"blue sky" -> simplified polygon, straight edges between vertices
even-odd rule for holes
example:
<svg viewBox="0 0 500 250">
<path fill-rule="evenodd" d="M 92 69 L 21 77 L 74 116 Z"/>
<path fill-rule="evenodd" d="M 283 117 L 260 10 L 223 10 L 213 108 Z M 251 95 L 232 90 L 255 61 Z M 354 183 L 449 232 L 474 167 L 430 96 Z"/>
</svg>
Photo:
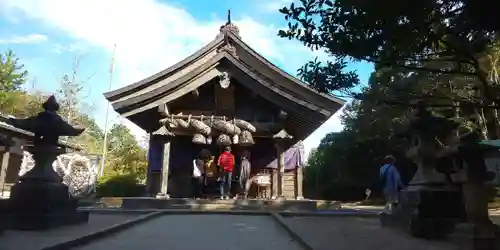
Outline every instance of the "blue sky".
<svg viewBox="0 0 500 250">
<path fill-rule="evenodd" d="M 294 75 L 301 65 L 316 56 L 326 59 L 326 55 L 317 51 L 313 52 L 296 42 L 277 37 L 276 32 L 287 24 L 283 17 L 277 10 L 281 7 L 289 4 L 292 0 L 243 0 L 238 2 L 226 0 L 196 1 L 180 0 L 175 1 L 135 0 L 89 0 L 83 1 L 61 0 L 1 0 L 0 5 L 0 51 L 13 49 L 29 72 L 30 80 L 26 87 L 53 93 L 58 86 L 61 75 L 65 73 L 71 73 L 75 56 L 79 58 L 78 77 L 83 83 L 84 89 L 82 96 L 89 110 L 100 126 L 104 126 L 105 111 L 107 103 L 101 93 L 108 91 L 110 61 L 114 44 L 116 44 L 116 64 L 112 88 L 115 89 L 132 83 L 157 72 L 181 60 L 215 38 L 221 25 L 225 22 L 227 9 L 231 9 L 233 22 L 238 26 L 243 40 L 268 59 L 286 71 Z M 339 112 L 305 141 L 307 151 L 316 146 L 326 133 L 340 131 L 342 127 L 338 118 Z M 351 69 L 357 70 L 362 82 L 366 82 L 374 67 L 363 63 L 350 64 Z M 141 138 L 144 132 L 112 112 L 109 121 L 125 123 L 137 137 Z"/>
</svg>

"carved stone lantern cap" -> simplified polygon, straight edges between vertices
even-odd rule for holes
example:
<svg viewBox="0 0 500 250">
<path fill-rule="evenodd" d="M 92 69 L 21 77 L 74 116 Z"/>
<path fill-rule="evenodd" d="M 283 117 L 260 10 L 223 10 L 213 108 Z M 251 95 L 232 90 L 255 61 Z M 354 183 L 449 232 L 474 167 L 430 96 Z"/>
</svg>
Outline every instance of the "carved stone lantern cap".
<svg viewBox="0 0 500 250">
<path fill-rule="evenodd" d="M 414 114 L 410 121 L 407 132 L 410 133 L 425 133 L 429 135 L 433 135 L 437 136 L 446 134 L 457 128 L 459 125 L 458 123 L 450 119 L 441 117 L 436 117 L 428 110 L 428 106 L 426 102 L 421 100 L 419 100 L 412 104 L 414 108 Z"/>
<path fill-rule="evenodd" d="M 55 96 L 53 95 L 51 95 L 42 105 L 43 109 L 46 111 L 52 112 L 56 112 L 58 111 L 60 107 L 56 100 Z"/>
<path fill-rule="evenodd" d="M 52 143 L 56 143 L 59 136 L 77 136 L 81 134 L 84 130 L 84 128 L 77 126 L 73 126 L 63 119 L 56 113 L 60 107 L 56 100 L 52 94 L 42 105 L 44 111 L 36 115 L 34 119 L 30 118 L 26 119 L 27 126 L 35 129 L 27 129 L 35 133 L 35 143 L 37 140 L 46 141 L 51 141 Z"/>
<path fill-rule="evenodd" d="M 153 135 L 155 135 L 167 137 L 172 137 L 176 135 L 173 133 L 163 125 L 164 126 L 162 126 L 157 130 L 153 132 Z"/>
<path fill-rule="evenodd" d="M 289 134 L 286 130 L 283 129 L 277 133 L 274 136 L 273 134 L 273 139 L 282 140 L 288 140 L 293 139 L 293 136 Z"/>
</svg>

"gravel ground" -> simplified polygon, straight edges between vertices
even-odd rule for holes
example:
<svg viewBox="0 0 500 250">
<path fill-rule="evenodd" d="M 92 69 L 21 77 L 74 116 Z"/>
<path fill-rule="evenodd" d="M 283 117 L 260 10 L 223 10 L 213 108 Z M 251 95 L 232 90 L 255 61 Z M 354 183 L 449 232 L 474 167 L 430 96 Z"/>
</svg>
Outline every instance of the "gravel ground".
<svg viewBox="0 0 500 250">
<path fill-rule="evenodd" d="M 376 218 L 336 217 L 288 217 L 284 219 L 290 226 L 295 231 L 316 250 L 354 250 L 384 249 L 391 250 L 452 250 L 461 249 L 447 242 L 431 241 L 420 240 L 413 238 L 403 233 L 390 229 L 380 227 L 380 221 Z"/>
<path fill-rule="evenodd" d="M 2 235 L 0 235 L 0 250 L 36 250 L 72 239 L 86 235 L 95 231 L 100 230 L 125 221 L 132 219 L 138 215 L 131 214 L 91 214 L 90 219 L 88 224 L 69 226 L 58 228 L 47 231 L 7 231 Z"/>
<path fill-rule="evenodd" d="M 161 249 L 184 250 L 294 250 L 301 250 L 300 246 L 292 240 L 285 231 L 268 216 L 228 215 L 165 215 L 134 227 L 109 237 L 78 248 L 82 250 L 109 250 L 113 249 L 128 250 L 146 249 L 151 250 Z"/>
</svg>

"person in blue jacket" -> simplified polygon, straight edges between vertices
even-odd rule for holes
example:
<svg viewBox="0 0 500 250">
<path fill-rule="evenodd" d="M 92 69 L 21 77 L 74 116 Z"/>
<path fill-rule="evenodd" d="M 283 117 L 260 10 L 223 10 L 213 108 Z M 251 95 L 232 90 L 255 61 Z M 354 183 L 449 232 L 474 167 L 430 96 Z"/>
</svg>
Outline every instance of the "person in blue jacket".
<svg viewBox="0 0 500 250">
<path fill-rule="evenodd" d="M 395 158 L 391 155 L 389 155 L 384 158 L 385 163 L 380 169 L 379 175 L 382 186 L 383 193 L 385 197 L 386 201 L 386 206 L 385 208 L 386 212 L 391 212 L 394 205 L 397 205 L 399 198 L 399 191 L 403 189 L 404 185 L 401 180 L 400 174 L 395 166 Z"/>
</svg>

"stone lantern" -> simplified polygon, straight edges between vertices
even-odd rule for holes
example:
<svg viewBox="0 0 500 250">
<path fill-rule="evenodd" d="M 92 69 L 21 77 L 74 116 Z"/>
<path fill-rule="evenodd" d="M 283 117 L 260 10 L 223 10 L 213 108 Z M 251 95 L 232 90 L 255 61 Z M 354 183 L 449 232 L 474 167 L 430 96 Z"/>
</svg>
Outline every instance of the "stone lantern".
<svg viewBox="0 0 500 250">
<path fill-rule="evenodd" d="M 407 189 L 400 193 L 400 203 L 391 214 L 382 214 L 382 225 L 397 226 L 417 237 L 430 238 L 443 238 L 454 231 L 455 223 L 467 221 L 472 227 L 471 237 L 472 235 L 474 249 L 496 249 L 496 238 L 499 229 L 489 220 L 488 212 L 485 182 L 493 177 L 492 173 L 488 172 L 486 168 L 484 154 L 492 150 L 499 149 L 481 140 L 477 132 L 473 131 L 459 136 L 456 132 L 458 124 L 448 119 L 433 116 L 422 101 L 415 105 L 415 114 L 409 125 L 408 133 L 411 139 L 411 144 L 407 153 L 407 157 L 413 160 L 417 167 L 417 170 Z"/>
<path fill-rule="evenodd" d="M 407 131 L 411 144 L 406 154 L 417 166 L 416 172 L 405 191 L 400 192 L 400 201 L 391 214 L 382 214 L 382 224 L 400 227 L 414 236 L 428 238 L 441 238 L 453 231 L 454 226 L 460 219 L 463 208 L 460 189 L 449 181 L 449 175 L 454 168 L 451 162 L 446 160 L 450 153 L 440 145 L 440 138 L 449 138 L 459 125 L 447 119 L 433 116 L 423 102 L 416 102 L 414 115 L 410 121 Z M 442 164 L 449 165 L 443 168 Z"/>
<path fill-rule="evenodd" d="M 52 164 L 56 159 L 56 157 L 64 152 L 63 148 L 59 147 L 58 140 L 60 136 L 79 136 L 85 129 L 73 127 L 65 121 L 56 113 L 59 109 L 59 105 L 56 101 L 54 96 L 51 96 L 43 105 L 44 110 L 35 116 L 24 119 L 11 119 L 10 123 L 16 127 L 35 133 L 34 145 L 26 148 L 33 156 L 35 163 L 34 167 L 28 172 L 20 178 L 18 182 L 12 188 L 8 206 L 10 222 L 10 227 L 14 229 L 29 230 L 41 230 L 53 227 L 84 222 L 88 222 L 88 213 L 77 211 L 77 200 L 70 197 L 67 186 L 62 183 L 62 179 L 53 169 Z"/>
</svg>

